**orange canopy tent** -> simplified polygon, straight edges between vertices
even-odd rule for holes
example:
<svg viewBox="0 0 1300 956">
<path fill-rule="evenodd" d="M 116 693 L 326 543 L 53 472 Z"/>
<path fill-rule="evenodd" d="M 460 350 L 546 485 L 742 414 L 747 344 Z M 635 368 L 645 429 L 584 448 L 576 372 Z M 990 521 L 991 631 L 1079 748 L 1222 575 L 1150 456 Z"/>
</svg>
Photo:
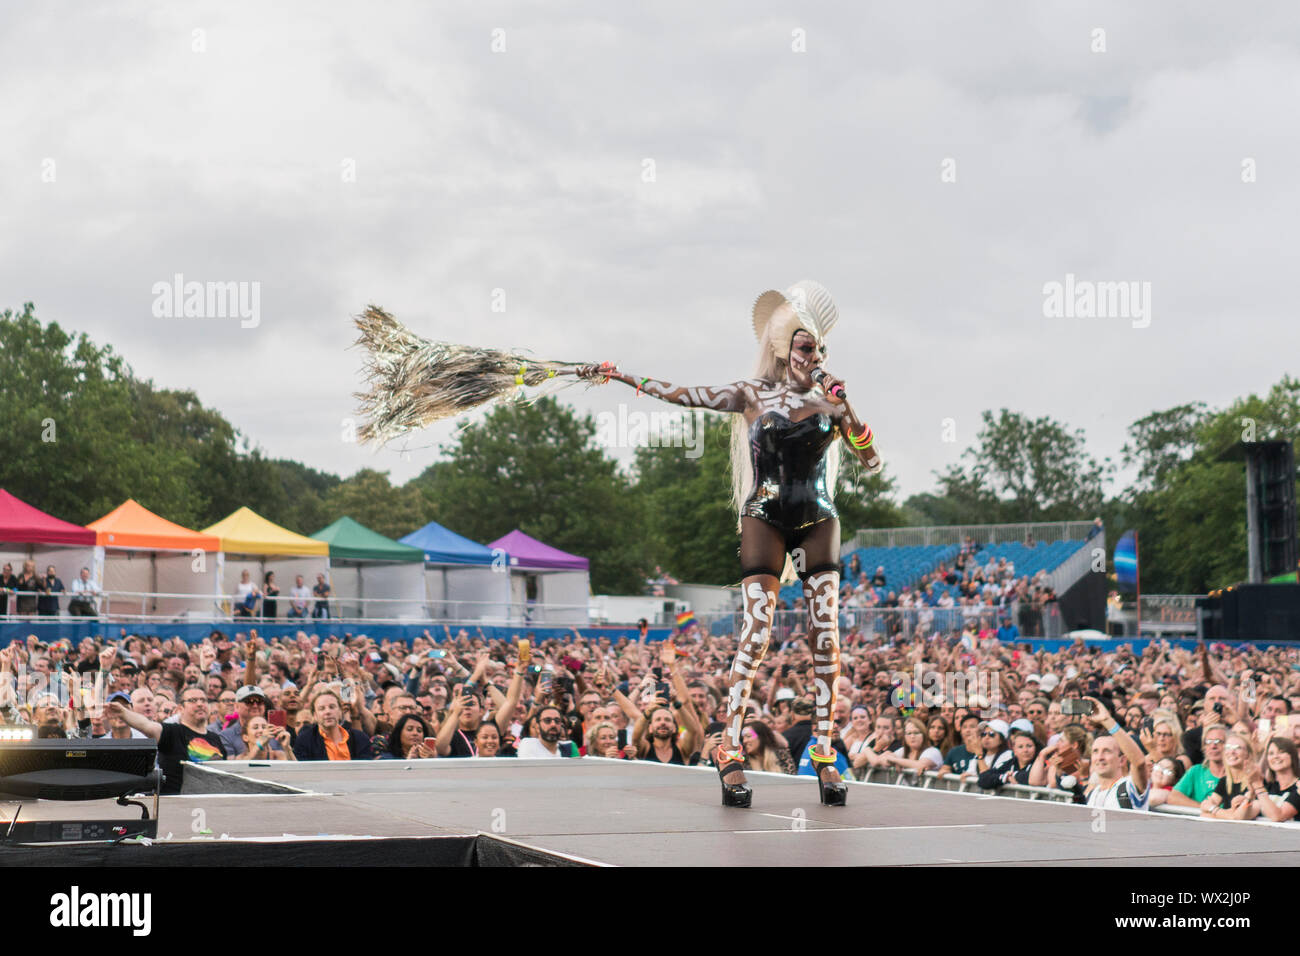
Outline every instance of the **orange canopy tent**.
<svg viewBox="0 0 1300 956">
<path fill-rule="evenodd" d="M 199 618 L 208 620 L 218 613 L 220 539 L 216 536 L 197 532 L 164 519 L 130 498 L 113 511 L 86 526 L 95 533 L 97 576 L 107 597 L 107 610 L 115 614 L 159 615 L 177 619 Z"/>
<path fill-rule="evenodd" d="M 96 532 L 96 544 L 108 548 L 155 550 L 178 550 L 191 551 L 195 549 L 215 553 L 221 549 L 220 539 L 216 536 L 193 531 L 171 522 L 145 508 L 133 499 L 128 500 L 105 516 L 86 526 Z"/>
</svg>

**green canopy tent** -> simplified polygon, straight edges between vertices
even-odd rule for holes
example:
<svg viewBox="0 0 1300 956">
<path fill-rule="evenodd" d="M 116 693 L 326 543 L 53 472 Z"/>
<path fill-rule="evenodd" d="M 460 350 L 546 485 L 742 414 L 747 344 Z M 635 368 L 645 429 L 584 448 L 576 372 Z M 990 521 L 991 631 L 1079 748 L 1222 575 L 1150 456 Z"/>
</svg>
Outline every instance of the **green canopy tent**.
<svg viewBox="0 0 1300 956">
<path fill-rule="evenodd" d="M 335 600 L 332 613 L 340 617 L 391 619 L 426 619 L 428 615 L 424 604 L 423 554 L 421 550 L 390 539 L 345 515 L 309 537 L 329 544 L 331 583 Z"/>
</svg>

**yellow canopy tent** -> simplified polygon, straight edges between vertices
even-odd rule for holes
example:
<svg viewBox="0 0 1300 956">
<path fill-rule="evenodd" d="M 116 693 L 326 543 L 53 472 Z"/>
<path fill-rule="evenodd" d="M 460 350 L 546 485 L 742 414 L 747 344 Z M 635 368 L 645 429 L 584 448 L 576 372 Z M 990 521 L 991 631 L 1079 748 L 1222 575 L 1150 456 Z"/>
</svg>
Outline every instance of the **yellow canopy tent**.
<svg viewBox="0 0 1300 956">
<path fill-rule="evenodd" d="M 222 552 L 228 553 L 268 555 L 312 555 L 329 556 L 329 543 L 294 533 L 264 518 L 246 506 L 240 508 L 224 519 L 203 530 L 203 534 L 217 536 L 221 541 Z"/>
<path fill-rule="evenodd" d="M 223 592 L 234 600 L 243 571 L 249 570 L 250 578 L 260 589 L 264 589 L 267 572 L 273 573 L 281 595 L 271 606 L 263 605 L 268 617 L 284 617 L 289 607 L 289 597 L 297 575 L 303 575 L 305 587 L 311 588 L 316 582 L 316 574 L 323 574 L 329 582 L 329 543 L 295 533 L 268 520 L 247 507 L 241 507 L 226 518 L 202 530 L 204 534 L 214 535 L 220 539 Z M 272 605 L 276 613 L 269 612 Z"/>
</svg>

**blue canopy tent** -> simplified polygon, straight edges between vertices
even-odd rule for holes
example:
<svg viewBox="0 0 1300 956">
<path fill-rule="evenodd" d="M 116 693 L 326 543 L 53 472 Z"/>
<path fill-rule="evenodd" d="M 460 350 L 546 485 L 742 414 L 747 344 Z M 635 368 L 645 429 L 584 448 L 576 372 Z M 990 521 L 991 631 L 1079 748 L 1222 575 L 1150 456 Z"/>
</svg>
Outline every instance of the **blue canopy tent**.
<svg viewBox="0 0 1300 956">
<path fill-rule="evenodd" d="M 490 548 L 459 535 L 433 521 L 421 528 L 398 540 L 402 544 L 420 549 L 424 552 L 426 564 L 443 565 L 491 565 L 494 559 L 494 552 Z"/>
<path fill-rule="evenodd" d="M 425 591 L 433 619 L 451 621 L 499 621 L 503 623 L 509 620 L 510 587 L 509 558 L 504 551 L 491 549 L 458 534 L 434 522 L 430 523 L 400 539 L 400 543 L 420 549 L 424 553 Z"/>
</svg>

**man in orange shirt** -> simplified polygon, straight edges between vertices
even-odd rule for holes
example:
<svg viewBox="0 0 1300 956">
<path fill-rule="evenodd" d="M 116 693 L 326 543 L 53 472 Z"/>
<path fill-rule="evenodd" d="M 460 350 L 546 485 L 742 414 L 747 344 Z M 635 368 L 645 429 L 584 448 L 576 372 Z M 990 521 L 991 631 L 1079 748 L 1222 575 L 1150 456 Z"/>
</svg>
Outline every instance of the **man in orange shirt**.
<svg viewBox="0 0 1300 956">
<path fill-rule="evenodd" d="M 331 690 L 324 690 L 317 694 L 312 704 L 312 712 L 315 723 L 304 725 L 293 744 L 293 749 L 299 761 L 326 760 L 373 760 L 370 738 L 360 730 L 347 728 L 341 723 L 342 707 L 339 698 Z"/>
</svg>

